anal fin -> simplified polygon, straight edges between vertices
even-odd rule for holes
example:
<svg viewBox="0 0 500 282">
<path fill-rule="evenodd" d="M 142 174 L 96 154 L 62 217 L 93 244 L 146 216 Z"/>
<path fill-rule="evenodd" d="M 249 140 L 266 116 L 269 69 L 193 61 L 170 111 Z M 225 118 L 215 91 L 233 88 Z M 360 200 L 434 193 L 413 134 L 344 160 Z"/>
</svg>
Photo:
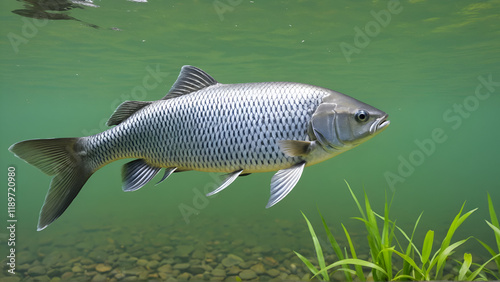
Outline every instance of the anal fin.
<svg viewBox="0 0 500 282">
<path fill-rule="evenodd" d="M 306 163 L 305 162 L 301 162 L 289 168 L 280 170 L 272 177 L 271 184 L 271 193 L 266 209 L 271 207 L 280 201 L 292 190 L 299 180 L 300 178 Z"/>
<path fill-rule="evenodd" d="M 122 174 L 123 184 L 122 189 L 126 192 L 135 191 L 141 188 L 149 182 L 161 169 L 160 167 L 154 167 L 148 164 L 142 159 L 138 159 L 128 163 L 123 166 L 122 170 Z"/>
<path fill-rule="evenodd" d="M 227 174 L 225 179 L 221 182 L 220 186 L 211 192 L 205 195 L 208 196 L 206 197 L 211 196 L 221 191 L 227 187 L 241 174 L 243 170 L 240 170 Z"/>
</svg>

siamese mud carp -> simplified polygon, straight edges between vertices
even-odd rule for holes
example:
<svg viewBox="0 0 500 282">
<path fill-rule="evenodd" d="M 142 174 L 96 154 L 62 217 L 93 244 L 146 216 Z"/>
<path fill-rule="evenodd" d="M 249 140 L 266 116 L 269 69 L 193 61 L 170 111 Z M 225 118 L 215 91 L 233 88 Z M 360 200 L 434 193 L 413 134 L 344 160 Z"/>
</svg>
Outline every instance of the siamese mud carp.
<svg viewBox="0 0 500 282">
<path fill-rule="evenodd" d="M 36 139 L 19 142 L 9 148 L 15 155 L 49 175 L 54 175 L 40 214 L 38 230 L 44 229 L 64 212 L 93 173 L 105 165 L 119 159 L 129 158 L 136 159 L 122 166 L 123 191 L 134 191 L 146 185 L 161 169 L 166 168 L 160 183 L 173 173 L 192 170 L 223 173 L 219 186 L 207 196 L 217 193 L 227 187 L 239 176 L 262 172 L 277 171 L 271 180 L 270 198 L 266 207 L 271 207 L 284 198 L 298 182 L 305 167 L 327 160 L 368 140 L 389 126 L 386 113 L 346 95 L 329 89 L 305 84 L 288 82 L 277 82 L 222 84 L 200 69 L 192 66 L 183 66 L 177 80 L 165 97 L 157 101 L 124 101 L 114 112 L 107 123 L 112 128 L 96 135 L 76 138 Z"/>
</svg>

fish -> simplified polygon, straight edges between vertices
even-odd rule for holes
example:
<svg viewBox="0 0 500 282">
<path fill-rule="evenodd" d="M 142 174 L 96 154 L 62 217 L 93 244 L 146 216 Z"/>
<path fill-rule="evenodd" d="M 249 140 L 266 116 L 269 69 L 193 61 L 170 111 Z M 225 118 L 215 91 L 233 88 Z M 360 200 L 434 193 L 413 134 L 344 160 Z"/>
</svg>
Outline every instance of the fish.
<svg viewBox="0 0 500 282">
<path fill-rule="evenodd" d="M 157 184 L 164 181 L 174 173 L 189 171 L 196 171 L 221 173 L 219 186 L 206 195 L 211 196 L 224 190 L 239 177 L 255 173 L 277 171 L 271 179 L 270 196 L 266 208 L 272 207 L 288 195 L 298 182 L 305 168 L 331 158 L 355 147 L 377 135 L 389 125 L 388 114 L 374 107 L 339 92 L 313 85 L 291 82 L 263 82 L 228 84 L 220 83 L 202 69 L 185 64 L 170 90 L 162 99 L 155 101 L 125 101 L 119 105 L 106 123 L 111 128 L 95 135 L 73 138 L 36 139 L 21 141 L 10 146 L 9 150 L 21 159 L 53 177 L 39 216 L 37 230 L 42 230 L 62 215 L 94 172 L 107 164 L 120 159 L 135 159 L 122 166 L 122 190 L 126 192 L 135 191 L 145 186 L 164 168 L 164 174 Z"/>
<path fill-rule="evenodd" d="M 17 0 L 20 2 L 24 2 L 24 9 L 20 9 L 12 10 L 11 12 L 21 16 L 26 17 L 37 19 L 48 20 L 72 20 L 77 21 L 83 24 L 98 30 L 99 26 L 78 19 L 68 15 L 66 13 L 76 8 L 80 9 L 84 9 L 84 7 L 92 7 L 96 8 L 100 7 L 96 5 L 90 0 L 79 1 L 75 0 Z M 53 11 L 55 12 L 48 12 Z"/>
</svg>

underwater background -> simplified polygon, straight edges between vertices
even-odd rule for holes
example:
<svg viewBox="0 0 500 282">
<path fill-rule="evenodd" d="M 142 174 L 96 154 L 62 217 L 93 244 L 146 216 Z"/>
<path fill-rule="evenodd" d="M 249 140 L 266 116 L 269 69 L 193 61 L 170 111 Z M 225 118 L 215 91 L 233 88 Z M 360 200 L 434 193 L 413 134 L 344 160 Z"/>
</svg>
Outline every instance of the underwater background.
<svg viewBox="0 0 500 282">
<path fill-rule="evenodd" d="M 415 236 L 416 244 L 421 245 L 427 230 L 433 229 L 440 240 L 463 203 L 466 211 L 478 208 L 455 234 L 455 241 L 472 235 L 494 246 L 494 235 L 484 220 L 489 220 L 487 196 L 488 191 L 496 208 L 500 210 L 500 118 L 500 1 L 327 1 L 135 1 L 113 0 L 96 1 L 52 13 L 65 15 L 66 20 L 50 20 L 40 11 L 38 19 L 10 12 L 23 8 L 23 2 L 10 0 L 1 2 L 0 31 L 0 109 L 1 131 L 0 148 L 2 179 L 0 222 L 1 280 L 54 280 L 156 279 L 231 280 L 237 276 L 243 279 L 280 280 L 309 279 L 309 272 L 292 250 L 311 258 L 315 256 L 311 238 L 301 211 L 308 216 L 321 239 L 327 243 L 318 214 L 320 210 L 334 234 L 343 237 L 341 222 L 351 231 L 358 253 L 368 255 L 363 224 L 351 218 L 360 215 L 344 181 L 348 181 L 359 199 L 365 190 L 375 211 L 382 214 L 386 196 L 390 199 L 395 192 L 390 215 L 406 232 L 411 232 L 416 219 L 424 212 Z M 239 179 L 228 189 L 209 199 L 202 195 L 214 188 L 215 175 L 194 171 L 175 174 L 156 187 L 153 182 L 135 192 L 121 192 L 121 166 L 131 160 L 120 160 L 105 166 L 93 175 L 62 217 L 40 233 L 36 231 L 38 216 L 51 178 L 8 152 L 9 145 L 25 139 L 86 136 L 106 130 L 105 122 L 120 103 L 126 100 L 157 100 L 164 96 L 174 82 L 182 65 L 194 65 L 204 70 L 222 83 L 289 81 L 318 85 L 347 94 L 388 113 L 391 124 L 383 133 L 354 149 L 322 163 L 306 168 L 295 189 L 277 206 L 265 210 L 272 173 L 255 174 Z M 8 167 L 15 167 L 16 275 L 8 273 L 9 238 L 7 199 Z M 457 258 L 469 251 L 480 262 L 492 257 L 475 241 L 470 240 L 456 251 Z"/>
</svg>

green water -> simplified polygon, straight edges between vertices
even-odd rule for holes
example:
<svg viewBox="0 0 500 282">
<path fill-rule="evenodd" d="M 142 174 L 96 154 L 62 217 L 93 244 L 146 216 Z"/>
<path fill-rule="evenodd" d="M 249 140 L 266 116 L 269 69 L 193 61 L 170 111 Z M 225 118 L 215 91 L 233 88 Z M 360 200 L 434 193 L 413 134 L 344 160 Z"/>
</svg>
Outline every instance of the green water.
<svg viewBox="0 0 500 282">
<path fill-rule="evenodd" d="M 259 256 L 247 250 L 260 246 L 268 248 L 262 256 L 274 257 L 281 264 L 297 263 L 301 274 L 308 273 L 289 250 L 309 250 L 312 258 L 312 243 L 300 211 L 308 215 L 322 237 L 317 207 L 338 235 L 341 221 L 357 234 L 356 245 L 366 246 L 362 225 L 350 218 L 359 215 L 343 180 L 348 181 L 359 196 L 365 188 L 376 211 L 382 213 L 385 194 L 396 191 L 391 216 L 409 233 L 419 214 L 424 211 L 416 241 L 421 243 L 427 229 L 435 230 L 437 239 L 443 239 L 447 226 L 466 200 L 466 210 L 479 208 L 464 224 L 456 235 L 456 241 L 473 235 L 493 245 L 493 233 L 484 220 L 489 220 L 486 197 L 490 192 L 496 207 L 500 211 L 500 164 L 498 110 L 500 103 L 500 3 L 496 1 L 432 1 L 419 0 L 395 2 L 379 1 L 364 3 L 349 1 L 152 1 L 145 3 L 113 0 L 95 2 L 100 8 L 75 9 L 68 12 L 73 18 L 100 26 L 98 30 L 77 21 L 49 21 L 24 18 L 9 11 L 23 8 L 20 2 L 3 0 L 0 20 L 1 32 L 0 106 L 1 128 L 0 150 L 3 174 L 1 221 L 1 257 L 8 255 L 6 223 L 7 167 L 16 167 L 16 252 L 33 258 L 28 264 L 35 264 L 52 252 L 63 251 L 67 261 L 89 256 L 90 250 L 105 246 L 108 254 L 144 248 L 144 258 L 166 246 L 175 249 L 180 245 L 192 245 L 217 257 L 233 253 L 248 261 L 259 261 Z M 202 68 L 222 83 L 273 81 L 292 81 L 313 84 L 343 92 L 387 112 L 392 123 L 387 130 L 361 146 L 325 162 L 306 168 L 299 183 L 283 201 L 271 209 L 265 209 L 272 173 L 255 174 L 238 180 L 214 198 L 199 197 L 214 181 L 209 173 L 189 172 L 176 174 L 160 185 L 150 184 L 135 193 L 121 192 L 121 167 L 127 160 L 114 162 L 95 173 L 63 216 L 42 232 L 36 232 L 38 214 L 51 178 L 13 156 L 7 149 L 11 144 L 25 139 L 82 136 L 105 130 L 104 123 L 119 103 L 125 100 L 155 100 L 163 97 L 175 80 L 182 65 L 189 64 Z M 458 256 L 467 251 L 482 257 L 482 247 L 471 240 L 457 251 Z M 72 247 L 88 241 L 95 247 Z M 24 279 L 28 275 L 20 270 L 16 276 Z M 495 81 L 486 88 L 480 81 Z"/>
</svg>

